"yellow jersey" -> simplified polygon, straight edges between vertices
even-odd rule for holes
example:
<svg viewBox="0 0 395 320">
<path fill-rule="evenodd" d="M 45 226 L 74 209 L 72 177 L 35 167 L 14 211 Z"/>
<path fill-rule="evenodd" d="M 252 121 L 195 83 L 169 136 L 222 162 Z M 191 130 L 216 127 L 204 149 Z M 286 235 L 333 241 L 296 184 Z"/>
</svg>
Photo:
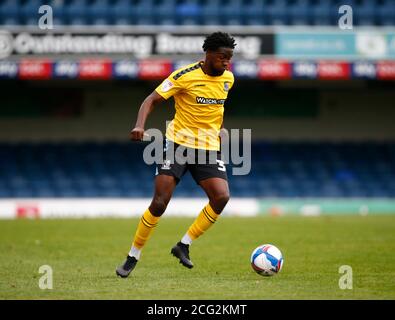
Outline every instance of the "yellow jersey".
<svg viewBox="0 0 395 320">
<path fill-rule="evenodd" d="M 185 66 L 175 71 L 154 90 L 166 100 L 173 95 L 175 102 L 175 116 L 168 126 L 166 132 L 166 138 L 176 143 L 190 148 L 210 150 L 220 150 L 219 132 L 223 121 L 224 105 L 228 95 L 228 91 L 232 88 L 234 81 L 234 77 L 232 73 L 226 70 L 221 76 L 212 76 L 205 74 L 201 67 L 204 62 L 202 61 Z"/>
</svg>

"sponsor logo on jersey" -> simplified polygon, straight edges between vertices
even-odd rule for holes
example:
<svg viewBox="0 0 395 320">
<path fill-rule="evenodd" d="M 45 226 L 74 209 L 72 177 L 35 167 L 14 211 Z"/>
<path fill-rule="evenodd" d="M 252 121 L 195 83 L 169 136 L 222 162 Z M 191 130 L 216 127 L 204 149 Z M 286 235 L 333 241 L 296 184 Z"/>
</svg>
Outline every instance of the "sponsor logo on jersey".
<svg viewBox="0 0 395 320">
<path fill-rule="evenodd" d="M 220 99 L 210 98 L 200 97 L 196 97 L 196 102 L 199 104 L 210 104 L 214 105 L 218 104 L 223 105 L 226 99 Z"/>
</svg>

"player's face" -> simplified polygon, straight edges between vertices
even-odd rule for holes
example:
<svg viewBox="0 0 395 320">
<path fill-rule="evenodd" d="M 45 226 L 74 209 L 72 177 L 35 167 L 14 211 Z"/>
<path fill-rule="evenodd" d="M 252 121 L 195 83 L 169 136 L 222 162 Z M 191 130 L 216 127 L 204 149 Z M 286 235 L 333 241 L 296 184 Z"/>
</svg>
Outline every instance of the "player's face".
<svg viewBox="0 0 395 320">
<path fill-rule="evenodd" d="M 217 50 L 212 52 L 211 53 L 210 57 L 211 67 L 216 74 L 221 74 L 226 70 L 228 70 L 230 66 L 230 62 L 233 55 L 233 49 L 229 48 L 222 47 Z"/>
</svg>

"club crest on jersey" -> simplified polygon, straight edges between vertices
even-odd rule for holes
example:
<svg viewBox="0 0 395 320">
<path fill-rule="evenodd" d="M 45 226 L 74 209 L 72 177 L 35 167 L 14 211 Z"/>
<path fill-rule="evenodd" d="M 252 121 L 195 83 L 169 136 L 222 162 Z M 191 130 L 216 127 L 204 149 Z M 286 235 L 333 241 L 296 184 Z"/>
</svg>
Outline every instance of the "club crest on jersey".
<svg viewBox="0 0 395 320">
<path fill-rule="evenodd" d="M 226 81 L 224 83 L 224 91 L 227 92 L 229 91 L 230 87 L 230 82 Z"/>
<path fill-rule="evenodd" d="M 166 92 L 170 90 L 172 88 L 174 84 L 168 79 L 167 79 L 163 81 L 162 88 L 162 92 Z"/>
</svg>

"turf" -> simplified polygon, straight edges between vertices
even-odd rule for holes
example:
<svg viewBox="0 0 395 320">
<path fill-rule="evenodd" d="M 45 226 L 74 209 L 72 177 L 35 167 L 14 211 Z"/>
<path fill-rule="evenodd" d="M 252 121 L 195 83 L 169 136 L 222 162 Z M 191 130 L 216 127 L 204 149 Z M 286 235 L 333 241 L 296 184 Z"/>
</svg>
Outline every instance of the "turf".
<svg viewBox="0 0 395 320">
<path fill-rule="evenodd" d="M 223 217 L 203 236 L 191 246 L 191 257 L 196 267 L 190 270 L 183 267 L 170 254 L 170 249 L 179 239 L 193 220 L 189 218 L 173 218 L 164 216 L 144 250 L 141 260 L 129 278 L 123 279 L 115 277 L 115 269 L 128 252 L 138 219 L 28 220 L 0 221 L 0 299 L 142 299 L 146 300 L 191 299 L 245 299 L 250 300 L 279 299 L 395 299 L 395 216 L 257 217 L 253 218 Z M 273 277 L 261 277 L 250 268 L 249 258 L 253 248 L 264 243 L 273 243 L 283 251 L 284 265 L 281 273 Z M 53 272 L 53 290 L 41 290 L 38 285 L 41 275 L 38 268 L 42 265 L 51 265 Z M 352 289 L 339 289 L 339 280 L 342 275 L 339 271 L 341 265 L 349 265 L 352 269 Z"/>
</svg>

